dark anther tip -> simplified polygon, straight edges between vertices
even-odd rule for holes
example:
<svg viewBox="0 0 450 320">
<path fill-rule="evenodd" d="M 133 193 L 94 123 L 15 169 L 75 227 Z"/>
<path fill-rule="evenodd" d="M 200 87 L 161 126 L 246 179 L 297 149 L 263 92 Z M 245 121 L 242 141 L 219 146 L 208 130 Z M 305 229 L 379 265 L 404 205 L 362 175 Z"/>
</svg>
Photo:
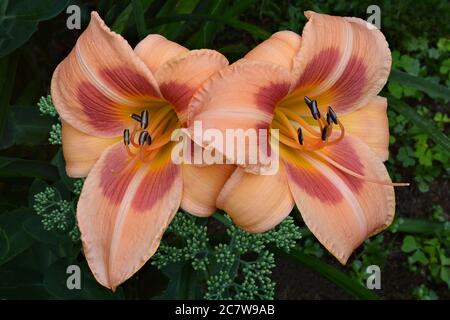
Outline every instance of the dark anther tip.
<svg viewBox="0 0 450 320">
<path fill-rule="evenodd" d="M 300 127 L 297 129 L 298 137 L 298 141 L 300 145 L 303 145 L 303 136 L 302 129 Z"/>
<path fill-rule="evenodd" d="M 141 121 L 141 117 L 138 115 L 134 113 L 131 115 L 131 118 L 135 120 L 140 123 Z"/>
<path fill-rule="evenodd" d="M 146 143 L 148 135 L 149 135 L 147 131 L 142 131 L 139 135 L 139 141 L 138 139 L 139 145 L 144 145 L 142 144 Z"/>
<path fill-rule="evenodd" d="M 326 119 L 327 125 L 330 125 L 332 121 L 333 121 L 329 112 L 327 112 L 327 116 Z"/>
<path fill-rule="evenodd" d="M 308 96 L 305 96 L 304 99 L 305 103 L 310 107 L 312 102 L 312 98 L 311 100 Z"/>
<path fill-rule="evenodd" d="M 319 119 L 321 117 L 320 112 L 318 108 L 317 102 L 316 100 L 312 100 L 310 107 L 311 112 L 315 120 Z"/>
<path fill-rule="evenodd" d="M 147 129 L 148 125 L 148 123 L 149 115 L 147 110 L 145 110 L 141 112 L 141 128 L 146 129 Z"/>
<path fill-rule="evenodd" d="M 328 129 L 328 125 L 324 126 L 324 127 L 321 133 L 321 137 L 322 141 L 325 141 L 327 137 Z"/>
<path fill-rule="evenodd" d="M 338 124 L 337 117 L 337 115 L 331 106 L 329 106 L 328 109 L 328 115 L 329 113 L 331 120 L 334 122 L 332 123 Z"/>
<path fill-rule="evenodd" d="M 130 133 L 129 129 L 125 129 L 123 133 L 123 137 L 124 143 L 125 145 L 129 145 L 130 143 Z"/>
<path fill-rule="evenodd" d="M 152 141 L 152 138 L 150 134 L 148 134 L 147 137 L 146 141 L 148 145 L 151 145 Z"/>
</svg>

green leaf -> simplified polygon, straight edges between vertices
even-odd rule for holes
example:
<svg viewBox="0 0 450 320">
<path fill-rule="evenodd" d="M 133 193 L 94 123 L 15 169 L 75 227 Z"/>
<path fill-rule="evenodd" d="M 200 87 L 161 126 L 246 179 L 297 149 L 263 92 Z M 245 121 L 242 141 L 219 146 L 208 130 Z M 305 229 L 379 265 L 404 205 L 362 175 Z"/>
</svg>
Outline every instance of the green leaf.
<svg viewBox="0 0 450 320">
<path fill-rule="evenodd" d="M 416 250 L 413 255 L 408 259 L 411 264 L 418 262 L 423 265 L 426 265 L 428 262 L 428 260 L 425 255 L 421 250 Z"/>
<path fill-rule="evenodd" d="M 272 251 L 280 255 L 288 258 L 303 265 L 320 274 L 324 277 L 337 285 L 358 299 L 363 299 L 376 300 L 380 297 L 372 291 L 364 287 L 355 280 L 339 270 L 331 266 L 319 259 L 304 253 L 298 248 L 291 249 L 289 253 L 283 251 L 272 247 Z"/>
<path fill-rule="evenodd" d="M 16 0 L 7 2 L 7 6 L 4 14 L 0 16 L 0 58 L 7 55 L 25 43 L 37 29 L 38 23 L 54 17 L 62 11 L 66 7 L 70 0 L 42 0 L 38 1 L 32 0 Z"/>
<path fill-rule="evenodd" d="M 147 28 L 144 17 L 145 12 L 142 5 L 141 0 L 132 0 L 133 12 L 134 17 L 138 33 L 140 39 L 142 39 L 148 34 L 147 29 Z"/>
<path fill-rule="evenodd" d="M 397 70 L 393 69 L 390 74 L 389 81 L 418 89 L 428 94 L 432 97 L 438 97 L 442 98 L 446 100 L 450 100 L 450 89 L 448 88 L 417 76 L 414 76 L 404 72 Z"/>
<path fill-rule="evenodd" d="M 54 296 L 60 299 L 119 299 L 123 298 L 123 291 L 121 287 L 114 293 L 110 290 L 101 286 L 94 278 L 90 270 L 85 261 L 81 262 L 82 263 L 63 258 L 58 260 L 49 267 L 45 273 L 43 282 L 46 290 Z M 68 289 L 67 284 L 67 279 L 71 275 L 67 273 L 67 268 L 71 265 L 77 265 L 80 269 L 80 281 L 81 289 Z"/>
<path fill-rule="evenodd" d="M 33 145 L 45 143 L 47 142 L 51 126 L 53 122 L 51 118 L 47 116 L 41 116 L 37 107 L 22 107 L 16 106 L 14 107 L 10 107 L 6 119 L 6 123 L 2 134 L 0 134 L 0 149 L 8 148 L 14 145 Z"/>
<path fill-rule="evenodd" d="M 391 107 L 404 116 L 430 137 L 435 143 L 439 145 L 448 152 L 450 152 L 450 138 L 441 132 L 435 125 L 431 120 L 425 118 L 417 113 L 413 108 L 409 106 L 405 103 L 391 96 L 388 98 L 388 102 Z"/>
<path fill-rule="evenodd" d="M 9 249 L 7 252 L 7 254 L 0 258 L 0 265 L 4 264 L 30 247 L 33 242 L 32 238 L 23 230 L 22 226 L 23 222 L 33 214 L 30 209 L 26 208 L 22 208 L 6 213 L 0 214 L 0 226 L 4 235 L 8 239 Z"/>
<path fill-rule="evenodd" d="M 0 261 L 1 261 L 6 258 L 7 255 L 10 249 L 10 246 L 8 237 L 5 231 L 0 227 Z"/>
<path fill-rule="evenodd" d="M 0 136 L 2 135 L 4 130 L 11 96 L 13 88 L 16 72 L 18 59 L 18 55 L 14 55 L 4 58 L 0 58 Z"/>
<path fill-rule="evenodd" d="M 17 158 L 4 157 L 0 157 L 0 177 L 26 177 L 37 178 L 45 180 L 50 180 L 54 181 L 59 179 L 58 169 L 53 165 L 48 163 L 34 160 L 28 160 Z"/>
<path fill-rule="evenodd" d="M 414 237 L 412 236 L 406 236 L 403 241 L 403 243 L 401 247 L 402 251 L 408 253 L 418 249 L 418 246 Z"/>
<path fill-rule="evenodd" d="M 59 234 L 54 231 L 48 231 L 44 229 L 41 219 L 38 215 L 34 215 L 28 219 L 23 223 L 23 227 L 26 232 L 33 238 L 38 241 L 48 245 L 52 245 L 57 247 L 56 252 L 61 255 L 65 256 L 68 250 L 72 247 L 72 243 L 68 236 Z"/>
<path fill-rule="evenodd" d="M 165 291 L 160 295 L 153 299 L 166 299 L 170 300 L 173 299 L 177 300 L 190 299 L 197 299 L 201 297 L 200 293 L 199 280 L 196 276 L 196 272 L 194 271 L 189 263 L 173 263 L 162 268 L 162 272 L 168 277 L 169 281 L 168 285 Z"/>
<path fill-rule="evenodd" d="M 237 20 L 233 18 L 229 18 L 220 16 L 207 15 L 199 14 L 179 14 L 175 15 L 167 16 L 156 18 L 147 25 L 150 27 L 154 27 L 174 22 L 180 21 L 184 21 L 189 19 L 201 21 L 214 21 L 226 24 L 234 28 L 239 30 L 243 30 L 248 32 L 257 38 L 264 40 L 268 38 L 271 34 L 267 31 L 257 26 Z"/>
</svg>

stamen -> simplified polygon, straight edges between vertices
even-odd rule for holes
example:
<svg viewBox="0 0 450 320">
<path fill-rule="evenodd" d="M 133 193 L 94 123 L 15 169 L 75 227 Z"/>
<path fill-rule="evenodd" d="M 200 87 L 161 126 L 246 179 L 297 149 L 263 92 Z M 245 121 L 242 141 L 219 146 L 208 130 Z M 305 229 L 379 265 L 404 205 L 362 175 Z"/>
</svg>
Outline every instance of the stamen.
<svg viewBox="0 0 450 320">
<path fill-rule="evenodd" d="M 284 113 L 278 110 L 276 110 L 276 114 L 281 121 L 288 130 L 291 136 L 291 138 L 295 139 L 297 135 L 295 128 L 293 126 L 287 117 Z"/>
<path fill-rule="evenodd" d="M 138 141 L 139 145 L 143 145 L 145 142 L 146 144 L 147 138 L 149 135 L 147 131 L 142 131 L 139 135 Z"/>
<path fill-rule="evenodd" d="M 148 110 L 145 110 L 141 112 L 141 117 L 140 115 L 141 121 L 141 128 L 143 129 L 147 129 L 148 125 L 149 115 Z"/>
<path fill-rule="evenodd" d="M 331 106 L 328 107 L 327 118 L 327 122 L 328 120 L 328 115 L 330 118 L 334 123 L 334 124 L 338 124 L 337 114 L 335 112 L 332 108 Z"/>
<path fill-rule="evenodd" d="M 130 143 L 130 133 L 129 129 L 125 129 L 123 133 L 123 137 L 124 143 L 127 147 Z"/>
<path fill-rule="evenodd" d="M 148 145 L 151 145 L 152 143 L 152 138 L 150 134 L 148 134 L 147 139 L 147 141 L 146 141 Z"/>
<path fill-rule="evenodd" d="M 141 123 L 141 117 L 138 115 L 134 113 L 131 115 L 131 118 L 140 123 Z"/>
<path fill-rule="evenodd" d="M 303 145 L 303 139 L 304 141 L 302 130 L 300 126 L 297 130 L 298 138 L 298 142 L 301 144 L 299 145 Z"/>
<path fill-rule="evenodd" d="M 311 100 L 309 97 L 305 96 L 304 99 L 306 103 L 309 108 L 314 119 L 317 120 L 321 118 L 321 115 L 317 105 L 317 101 L 315 100 Z"/>
<path fill-rule="evenodd" d="M 294 112 L 290 110 L 282 108 L 283 113 L 284 113 L 292 119 L 297 122 L 305 129 L 314 136 L 318 137 L 321 135 L 302 118 Z"/>
<path fill-rule="evenodd" d="M 328 132 L 329 125 L 325 125 L 322 130 L 321 135 L 321 137 L 322 141 L 326 141 L 326 140 L 328 136 L 327 134 Z"/>
</svg>

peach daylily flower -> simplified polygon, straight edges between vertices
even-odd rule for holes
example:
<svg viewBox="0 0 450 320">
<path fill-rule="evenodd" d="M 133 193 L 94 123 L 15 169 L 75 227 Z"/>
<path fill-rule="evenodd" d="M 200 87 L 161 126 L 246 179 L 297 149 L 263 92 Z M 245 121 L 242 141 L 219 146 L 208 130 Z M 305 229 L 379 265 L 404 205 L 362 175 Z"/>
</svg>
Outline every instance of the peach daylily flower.
<svg viewBox="0 0 450 320">
<path fill-rule="evenodd" d="M 272 228 L 284 219 L 296 203 L 306 224 L 316 237 L 341 263 L 345 264 L 350 255 L 367 237 L 377 233 L 390 225 L 394 217 L 395 205 L 393 185 L 383 163 L 388 157 L 388 145 L 389 137 L 385 98 L 377 96 L 387 80 L 391 65 L 391 54 L 382 32 L 359 18 L 337 17 L 310 12 L 305 14 L 309 20 L 305 26 L 302 36 L 290 31 L 278 32 L 252 50 L 242 59 L 211 77 L 194 96 L 189 107 L 189 127 L 196 121 L 201 121 L 204 129 L 215 128 L 224 131 L 228 129 L 257 129 L 264 128 L 279 129 L 280 155 L 280 168 L 276 175 L 254 175 L 246 165 L 238 167 L 219 194 L 216 205 L 226 211 L 237 225 L 250 232 L 262 232 Z"/>
<path fill-rule="evenodd" d="M 87 177 L 78 203 L 77 218 L 86 259 L 96 279 L 104 286 L 113 289 L 134 274 L 154 253 L 158 247 L 163 233 L 180 206 L 195 215 L 204 216 L 210 215 L 215 209 L 215 198 L 231 172 L 232 168 L 218 165 L 201 168 L 183 165 L 175 165 L 171 160 L 171 152 L 174 142 L 169 141 L 173 130 L 185 126 L 188 103 L 195 91 L 208 77 L 228 64 L 224 56 L 213 50 L 189 50 L 158 35 L 150 35 L 137 45 L 134 51 L 124 39 L 106 26 L 97 13 L 92 12 L 90 25 L 78 40 L 73 50 L 54 72 L 51 88 L 52 97 L 63 124 L 62 132 L 63 148 L 67 172 L 70 177 Z"/>
</svg>

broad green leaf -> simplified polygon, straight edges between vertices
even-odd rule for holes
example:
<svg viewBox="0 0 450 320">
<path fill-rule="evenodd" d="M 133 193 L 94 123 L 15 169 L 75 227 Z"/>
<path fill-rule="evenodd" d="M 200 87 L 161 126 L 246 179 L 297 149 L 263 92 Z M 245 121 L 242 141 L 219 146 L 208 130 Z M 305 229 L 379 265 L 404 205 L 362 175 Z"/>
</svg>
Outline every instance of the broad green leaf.
<svg viewBox="0 0 450 320">
<path fill-rule="evenodd" d="M 52 18 L 61 12 L 66 7 L 70 0 L 42 0 L 38 1 L 34 0 L 14 0 L 12 1 L 7 1 L 8 4 L 4 13 L 5 14 L 0 15 L 0 57 L 5 56 L 13 51 L 25 43 L 37 29 L 38 23 Z"/>
<path fill-rule="evenodd" d="M 32 238 L 23 230 L 22 225 L 25 220 L 32 216 L 31 210 L 27 208 L 22 208 L 6 213 L 0 214 L 0 226 L 8 240 L 9 245 L 9 249 L 7 252 L 7 254 L 0 259 L 0 265 L 4 264 L 30 247 L 33 242 Z"/>
<path fill-rule="evenodd" d="M 330 281 L 334 283 L 358 299 L 363 299 L 376 300 L 380 297 L 372 291 L 364 287 L 355 280 L 339 270 L 329 265 L 316 257 L 310 256 L 304 253 L 298 248 L 294 248 L 288 253 L 285 252 L 276 248 L 272 248 L 272 251 L 291 260 L 301 264 L 316 272 L 317 272 Z"/>
<path fill-rule="evenodd" d="M 46 162 L 16 158 L 4 157 L 0 157 L 0 177 L 26 177 L 37 178 L 45 180 L 51 180 L 56 181 L 59 177 L 58 171 L 55 166 Z"/>
<path fill-rule="evenodd" d="M 404 116 L 411 122 L 413 123 L 420 129 L 430 137 L 433 141 L 439 145 L 448 152 L 450 152 L 450 138 L 440 131 L 431 120 L 427 119 L 420 115 L 415 111 L 413 107 L 408 106 L 406 103 L 391 96 L 388 98 L 388 102 L 391 107 Z"/>
<path fill-rule="evenodd" d="M 138 33 L 140 39 L 142 39 L 148 34 L 147 29 L 146 23 L 144 17 L 145 12 L 141 2 L 141 0 L 132 0 L 133 12 L 133 14 L 137 29 Z"/>
<path fill-rule="evenodd" d="M 423 265 L 426 265 L 428 262 L 428 260 L 425 255 L 421 250 L 416 250 L 413 255 L 410 257 L 409 258 L 410 263 L 413 263 L 411 264 L 418 262 Z"/>
<path fill-rule="evenodd" d="M 214 21 L 226 24 L 236 29 L 241 30 L 247 31 L 255 37 L 264 40 L 268 38 L 271 34 L 267 31 L 257 26 L 234 19 L 218 16 L 198 14 L 180 14 L 176 15 L 167 16 L 156 18 L 147 24 L 150 27 L 154 27 L 174 22 L 180 21 L 184 21 L 190 19 L 200 21 Z"/>
<path fill-rule="evenodd" d="M 18 56 L 14 54 L 8 57 L 0 58 L 0 137 L 4 130 L 5 125 L 11 96 L 16 73 Z"/>
<path fill-rule="evenodd" d="M 46 116 L 41 116 L 37 107 L 23 107 L 16 106 L 10 107 L 6 118 L 6 122 L 4 127 L 3 134 L 0 134 L 0 149 L 8 148 L 14 145 L 33 145 L 45 143 L 47 142 L 52 123 L 53 123 L 50 117 Z"/>
<path fill-rule="evenodd" d="M 165 291 L 160 295 L 153 299 L 173 299 L 177 300 L 192 299 L 198 299 L 201 297 L 199 284 L 200 282 L 196 276 L 196 272 L 194 271 L 189 263 L 178 263 L 174 264 L 170 264 L 162 269 L 162 272 L 168 277 L 169 281 L 168 285 Z"/>
<path fill-rule="evenodd" d="M 412 236 L 406 236 L 403 241 L 403 243 L 401 247 L 402 251 L 408 253 L 418 249 L 418 246 L 414 237 Z"/>
<path fill-rule="evenodd" d="M 177 14 L 181 14 L 204 13 L 208 9 L 207 7 L 209 5 L 213 4 L 213 1 L 209 1 L 205 0 L 202 1 L 198 0 L 186 1 L 172 0 L 168 0 L 155 16 L 155 18 Z M 191 19 L 186 19 L 186 21 L 179 21 L 167 24 L 162 25 L 157 29 L 156 32 L 165 36 L 169 39 L 176 39 L 180 33 L 188 31 L 191 32 Z M 205 3 L 207 4 L 206 8 L 204 5 Z"/>
<path fill-rule="evenodd" d="M 450 89 L 441 85 L 432 82 L 426 79 L 416 76 L 397 70 L 393 69 L 390 74 L 389 81 L 412 87 L 422 91 L 428 94 L 432 97 L 438 97 L 442 98 L 446 100 L 450 100 Z"/>
<path fill-rule="evenodd" d="M 10 246 L 8 237 L 5 231 L 0 227 L 0 261 L 6 258 L 7 254 L 8 254 Z"/>
<path fill-rule="evenodd" d="M 119 34 L 122 34 L 126 28 L 128 24 L 133 13 L 133 6 L 130 4 L 126 9 L 122 11 L 120 15 L 118 16 L 114 22 L 111 27 L 111 30 Z"/>
<path fill-rule="evenodd" d="M 68 235 L 61 235 L 54 231 L 48 231 L 44 229 L 43 225 L 39 216 L 35 215 L 36 216 L 30 218 L 25 221 L 23 225 L 23 229 L 35 240 L 39 243 L 42 243 L 47 249 L 51 251 L 54 256 L 60 258 L 66 257 L 67 258 L 74 258 L 79 255 L 80 249 L 80 244 L 72 242 Z"/>
<path fill-rule="evenodd" d="M 445 224 L 440 222 L 435 222 L 427 220 L 422 219 L 404 218 L 399 218 L 396 224 L 396 232 L 410 233 L 425 234 L 431 233 L 435 234 L 445 229 Z"/>
</svg>

